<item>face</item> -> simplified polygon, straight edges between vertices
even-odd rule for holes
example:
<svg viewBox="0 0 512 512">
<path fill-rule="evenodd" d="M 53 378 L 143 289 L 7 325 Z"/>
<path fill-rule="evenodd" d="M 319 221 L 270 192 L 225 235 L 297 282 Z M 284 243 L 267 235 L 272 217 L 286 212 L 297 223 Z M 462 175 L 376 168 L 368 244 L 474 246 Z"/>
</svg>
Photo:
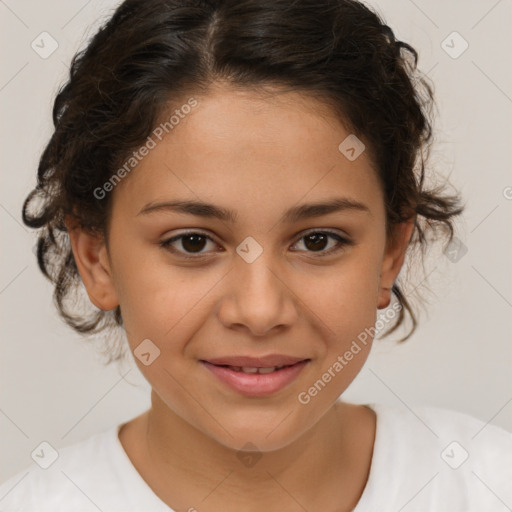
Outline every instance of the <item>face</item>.
<svg viewBox="0 0 512 512">
<path fill-rule="evenodd" d="M 387 306 L 390 288 L 402 264 L 403 248 L 386 243 L 384 196 L 367 150 L 353 161 L 337 148 L 351 133 L 317 101 L 293 91 L 271 97 L 219 87 L 196 99 L 198 104 L 160 141 L 155 137 L 156 145 L 114 189 L 108 247 L 99 245 L 97 262 L 88 257 L 86 235 L 72 235 L 75 257 L 92 302 L 106 310 L 120 304 L 131 350 L 138 366 L 153 389 L 155 415 L 179 418 L 224 445 L 236 449 L 251 441 L 262 451 L 282 448 L 307 432 L 323 416 L 360 371 L 368 355 L 372 338 L 354 348 L 358 335 L 375 324 L 377 308 Z M 179 208 L 169 203 L 206 203 L 211 206 Z M 321 204 L 332 206 L 309 208 L 304 205 Z M 343 357 L 352 348 L 352 358 Z"/>
</svg>

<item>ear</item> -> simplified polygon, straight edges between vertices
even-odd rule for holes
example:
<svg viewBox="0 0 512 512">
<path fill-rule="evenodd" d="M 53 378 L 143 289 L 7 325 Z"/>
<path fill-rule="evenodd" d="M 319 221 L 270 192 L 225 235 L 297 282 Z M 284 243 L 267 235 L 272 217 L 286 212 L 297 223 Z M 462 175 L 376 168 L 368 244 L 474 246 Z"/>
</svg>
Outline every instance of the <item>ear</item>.
<svg viewBox="0 0 512 512">
<path fill-rule="evenodd" d="M 107 249 L 103 236 L 94 235 L 85 231 L 73 220 L 67 216 L 65 222 L 68 231 L 75 261 L 79 272 L 88 294 L 90 301 L 97 307 L 102 310 L 113 310 L 119 303 L 113 280 Z"/>
<path fill-rule="evenodd" d="M 411 217 L 408 221 L 400 223 L 396 225 L 390 238 L 387 242 L 384 257 L 381 266 L 380 282 L 379 287 L 378 309 L 383 309 L 389 306 L 391 299 L 391 289 L 399 273 L 404 261 L 407 248 L 411 239 L 415 224 L 415 217 Z"/>
</svg>

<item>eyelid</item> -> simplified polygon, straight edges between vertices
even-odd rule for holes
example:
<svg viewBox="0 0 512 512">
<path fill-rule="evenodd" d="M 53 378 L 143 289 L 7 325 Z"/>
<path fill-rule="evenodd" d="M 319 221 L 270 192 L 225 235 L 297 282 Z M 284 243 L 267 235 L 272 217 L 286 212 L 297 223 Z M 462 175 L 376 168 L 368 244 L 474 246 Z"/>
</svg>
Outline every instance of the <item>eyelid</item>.
<svg viewBox="0 0 512 512">
<path fill-rule="evenodd" d="M 314 233 L 322 233 L 331 235 L 335 235 L 343 239 L 344 241 L 349 242 L 350 240 L 348 235 L 344 233 L 337 230 L 333 230 L 328 228 L 311 228 L 306 230 L 299 233 L 297 240 L 299 240 L 304 237 Z"/>
<path fill-rule="evenodd" d="M 311 228 L 300 233 L 293 245 L 294 245 L 304 238 L 311 234 L 319 233 L 324 234 L 336 239 L 338 242 L 337 246 L 325 251 L 316 252 L 312 251 L 294 251 L 297 252 L 301 252 L 312 255 L 315 258 L 326 257 L 338 253 L 346 247 L 354 245 L 354 243 L 348 235 L 326 228 Z"/>
<path fill-rule="evenodd" d="M 344 247 L 354 245 L 354 243 L 348 235 L 326 228 L 311 228 L 299 233 L 296 237 L 292 245 L 296 245 L 301 240 L 308 235 L 316 233 L 325 234 L 330 236 L 338 241 L 338 245 L 326 251 L 320 251 L 316 253 L 313 251 L 293 251 L 296 252 L 302 252 L 309 253 L 316 258 L 336 253 L 343 249 Z M 164 240 L 159 243 L 160 246 L 176 254 L 185 259 L 194 259 L 199 260 L 212 254 L 211 252 L 203 253 L 195 253 L 198 255 L 190 255 L 194 253 L 188 253 L 176 250 L 170 244 L 188 235 L 198 235 L 218 245 L 216 241 L 208 234 L 198 229 L 190 229 L 185 231 Z"/>
<path fill-rule="evenodd" d="M 163 242 L 167 242 L 174 241 L 183 237 L 190 235 L 199 235 L 212 241 L 215 243 L 217 243 L 213 237 L 209 234 L 198 229 L 190 229 L 185 231 L 184 231 L 163 240 Z"/>
<path fill-rule="evenodd" d="M 179 239 L 188 235 L 199 235 L 218 245 L 216 241 L 212 237 L 206 233 L 198 229 L 190 229 L 185 231 L 164 240 L 159 243 L 160 247 L 169 250 L 174 253 L 185 259 L 196 259 L 198 260 L 207 256 L 212 253 L 197 253 L 197 255 L 190 255 L 184 252 L 175 250 L 171 244 Z"/>
</svg>

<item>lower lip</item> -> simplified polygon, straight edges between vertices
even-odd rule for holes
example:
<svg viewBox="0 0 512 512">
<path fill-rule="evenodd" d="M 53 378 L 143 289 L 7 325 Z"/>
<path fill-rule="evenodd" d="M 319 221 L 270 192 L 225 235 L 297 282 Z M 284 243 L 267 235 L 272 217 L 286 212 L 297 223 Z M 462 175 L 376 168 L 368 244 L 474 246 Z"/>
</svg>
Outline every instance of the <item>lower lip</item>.
<svg viewBox="0 0 512 512">
<path fill-rule="evenodd" d="M 271 395 L 279 391 L 292 382 L 299 374 L 309 361 L 305 360 L 295 364 L 267 374 L 254 373 L 250 374 L 233 370 L 227 367 L 214 365 L 205 361 L 200 362 L 220 380 L 234 390 L 244 395 L 258 397 Z"/>
</svg>

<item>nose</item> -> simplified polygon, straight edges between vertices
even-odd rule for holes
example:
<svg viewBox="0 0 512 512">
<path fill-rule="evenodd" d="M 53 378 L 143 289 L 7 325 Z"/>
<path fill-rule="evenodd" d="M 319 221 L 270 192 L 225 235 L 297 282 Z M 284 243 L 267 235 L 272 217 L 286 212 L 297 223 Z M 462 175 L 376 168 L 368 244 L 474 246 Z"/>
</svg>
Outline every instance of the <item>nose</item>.
<svg viewBox="0 0 512 512">
<path fill-rule="evenodd" d="M 223 297 L 217 312 L 219 319 L 226 328 L 241 330 L 247 330 L 254 336 L 260 337 L 267 336 L 274 330 L 283 330 L 292 326 L 298 317 L 296 301 L 297 297 L 283 271 L 269 261 L 264 253 L 251 264 L 241 259 L 235 263 L 235 267 L 229 274 L 229 281 L 227 293 Z"/>
</svg>

